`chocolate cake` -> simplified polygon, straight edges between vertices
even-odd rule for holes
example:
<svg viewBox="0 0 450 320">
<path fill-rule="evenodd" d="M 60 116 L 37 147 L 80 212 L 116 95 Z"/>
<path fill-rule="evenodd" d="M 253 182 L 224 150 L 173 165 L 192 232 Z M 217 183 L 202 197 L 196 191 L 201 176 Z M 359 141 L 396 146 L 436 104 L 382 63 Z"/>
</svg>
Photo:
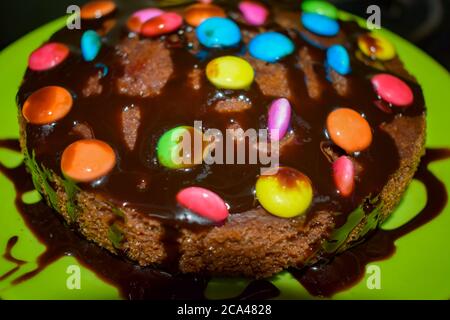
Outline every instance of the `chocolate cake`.
<svg viewBox="0 0 450 320">
<path fill-rule="evenodd" d="M 134 263 L 170 271 L 232 276 L 266 277 L 288 268 L 298 268 L 333 256 L 360 242 L 392 213 L 412 178 L 424 153 L 425 131 L 425 103 L 421 89 L 415 78 L 406 71 L 395 52 L 395 45 L 350 21 L 337 20 L 337 11 L 328 5 L 302 5 L 298 2 L 217 1 L 211 4 L 182 1 L 155 1 L 149 10 L 147 1 L 117 1 L 94 1 L 81 8 L 81 29 L 64 28 L 54 34 L 47 43 L 32 53 L 18 96 L 21 147 L 36 188 L 69 225 L 88 239 Z M 195 121 L 201 121 L 202 127 L 187 131 L 203 134 L 209 129 L 268 129 L 285 127 L 276 138 L 273 132 L 267 142 L 253 144 L 243 138 L 246 147 L 265 150 L 278 143 L 279 169 L 272 175 L 262 175 L 260 163 L 228 164 L 200 162 L 173 166 L 162 156 L 165 134 L 176 128 L 192 128 Z M 249 68 L 234 75 L 230 65 Z M 267 192 L 275 183 L 275 192 Z M 222 71 L 231 76 L 221 78 Z"/>
</svg>

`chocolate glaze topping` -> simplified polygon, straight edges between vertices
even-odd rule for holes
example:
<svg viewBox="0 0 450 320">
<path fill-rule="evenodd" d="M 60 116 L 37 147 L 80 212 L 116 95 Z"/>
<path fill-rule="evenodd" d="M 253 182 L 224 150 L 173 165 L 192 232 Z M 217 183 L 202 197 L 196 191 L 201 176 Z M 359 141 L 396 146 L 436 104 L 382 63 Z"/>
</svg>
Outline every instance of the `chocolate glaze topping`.
<svg viewBox="0 0 450 320">
<path fill-rule="evenodd" d="M 138 267 L 112 254 L 79 236 L 77 232 L 68 229 L 59 215 L 55 212 L 43 201 L 33 204 L 24 204 L 21 199 L 24 193 L 35 188 L 23 164 L 16 168 L 10 169 L 0 165 L 0 171 L 14 183 L 16 191 L 16 206 L 30 229 L 46 247 L 46 251 L 39 256 L 36 269 L 13 280 L 14 284 L 28 280 L 64 255 L 70 255 L 76 257 L 80 263 L 92 270 L 101 278 L 117 287 L 124 299 L 202 299 L 209 278 L 197 275 L 175 275 L 149 268 Z M 390 257 L 395 251 L 395 240 L 415 230 L 438 216 L 447 204 L 447 191 L 444 184 L 427 169 L 431 162 L 450 158 L 450 149 L 428 149 L 415 177 L 426 185 L 427 202 L 423 210 L 409 222 L 399 228 L 389 231 L 377 230 L 363 243 L 327 261 L 299 270 L 290 270 L 293 274 L 313 295 L 330 296 L 337 292 L 351 287 L 363 277 L 365 268 L 368 263 Z M 279 291 L 275 286 L 266 280 L 252 281 L 245 290 L 236 299 L 265 299 L 278 297 Z M 7 243 L 3 257 L 16 264 L 14 268 L 0 276 L 0 281 L 14 276 L 24 262 L 14 257 L 10 252 L 20 239 L 14 235 Z M 17 140 L 0 141 L 0 147 L 18 151 L 20 150 Z"/>
<path fill-rule="evenodd" d="M 45 86 L 54 85 L 62 86 L 71 92 L 74 98 L 74 106 L 66 117 L 50 125 L 26 124 L 27 146 L 29 152 L 34 151 L 38 162 L 61 176 L 60 163 L 62 153 L 69 144 L 81 138 L 75 129 L 82 125 L 90 134 L 112 146 L 119 162 L 109 175 L 92 184 L 80 184 L 80 188 L 97 193 L 116 205 L 133 208 L 150 215 L 170 221 L 176 220 L 180 210 L 174 197 L 180 189 L 193 185 L 207 188 L 219 194 L 230 207 L 230 213 L 239 213 L 254 208 L 256 204 L 254 188 L 260 169 L 260 165 L 201 165 L 185 170 L 169 170 L 159 165 L 156 156 L 156 143 L 164 132 L 180 125 L 192 126 L 197 119 L 203 122 L 203 129 L 216 128 L 224 132 L 232 123 L 237 123 L 244 129 L 266 129 L 268 105 L 278 96 L 267 96 L 255 81 L 248 90 L 217 90 L 204 76 L 205 65 L 213 58 L 230 54 L 249 58 L 245 42 L 234 48 L 225 50 L 198 48 L 192 42 L 193 28 L 185 25 L 175 33 L 155 39 L 138 39 L 146 42 L 158 43 L 170 51 L 170 61 L 165 61 L 165 69 L 154 72 L 165 72 L 171 63 L 173 70 L 165 83 L 153 93 L 138 96 L 120 89 L 120 82 L 129 71 L 123 62 L 123 45 L 140 37 L 131 35 L 126 28 L 126 21 L 135 10 L 150 6 L 175 6 L 167 10 L 182 10 L 178 5 L 190 2 L 161 1 L 150 4 L 144 1 L 117 1 L 117 11 L 95 21 L 82 21 L 82 30 L 69 30 L 65 28 L 53 35 L 50 40 L 66 44 L 71 52 L 68 58 L 56 68 L 43 72 L 27 71 L 17 97 L 19 107 L 35 91 Z M 250 27 L 237 18 L 244 40 L 257 31 L 278 31 L 288 36 L 295 42 L 295 52 L 278 63 L 286 69 L 289 97 L 294 113 L 290 129 L 295 139 L 281 153 L 280 164 L 300 170 L 311 179 L 314 190 L 314 199 L 308 213 L 324 210 L 343 213 L 336 221 L 337 226 L 345 223 L 347 215 L 362 204 L 365 199 L 375 197 L 386 183 L 390 175 L 399 168 L 399 157 L 393 139 L 379 127 L 400 114 L 405 117 L 421 115 L 424 111 L 424 100 L 420 87 L 408 79 L 404 79 L 413 90 L 414 104 L 405 109 L 393 108 L 391 114 L 382 111 L 373 104 L 379 100 L 371 85 L 370 78 L 381 71 L 357 59 L 357 36 L 367 32 L 352 22 L 339 22 L 351 59 L 352 74 L 346 76 L 349 94 L 343 96 L 327 78 L 324 50 L 312 45 L 307 33 L 294 29 L 287 29 L 276 23 L 273 12 L 269 22 L 262 28 Z M 344 198 L 337 193 L 333 180 L 331 165 L 320 146 L 331 145 L 325 130 L 326 116 L 337 107 L 350 107 L 361 113 L 367 119 L 373 130 L 373 142 L 368 149 L 353 156 L 362 168 L 352 197 Z M 89 28 L 104 34 L 102 50 L 94 62 L 84 62 L 79 46 L 81 35 Z M 322 91 L 319 98 L 313 98 L 308 91 L 308 78 L 300 62 L 302 50 L 307 50 Z M 133 149 L 122 132 L 123 111 L 139 107 L 139 118 Z M 243 99 L 252 106 L 237 113 L 221 113 L 214 110 L 216 103 L 226 99 Z M 239 17 L 236 1 L 219 2 L 231 17 Z M 190 83 L 193 70 L 200 70 L 203 75 L 198 79 L 195 91 Z M 95 90 L 86 91 L 86 84 L 93 81 L 97 83 Z M 342 150 L 333 146 L 338 153 L 345 154 Z"/>
</svg>

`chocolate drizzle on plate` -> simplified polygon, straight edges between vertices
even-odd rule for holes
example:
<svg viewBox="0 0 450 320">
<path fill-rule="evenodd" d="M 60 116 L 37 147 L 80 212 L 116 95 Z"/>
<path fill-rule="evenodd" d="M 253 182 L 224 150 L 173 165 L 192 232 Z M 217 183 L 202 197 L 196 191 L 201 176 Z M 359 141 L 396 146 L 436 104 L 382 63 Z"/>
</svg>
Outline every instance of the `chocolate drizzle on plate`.
<svg viewBox="0 0 450 320">
<path fill-rule="evenodd" d="M 4 259 L 13 263 L 17 265 L 14 268 L 2 275 L 0 275 L 0 281 L 2 281 L 19 270 L 22 265 L 26 263 L 25 261 L 14 258 L 11 252 L 18 240 L 18 236 L 13 236 L 8 240 L 5 251 L 3 254 Z"/>
<path fill-rule="evenodd" d="M 46 246 L 46 250 L 38 257 L 36 269 L 14 280 L 15 284 L 28 280 L 58 259 L 66 255 L 74 256 L 81 264 L 94 272 L 102 279 L 118 288 L 123 298 L 130 299 L 203 299 L 209 278 L 199 275 L 175 275 L 149 268 L 141 268 L 124 259 L 113 255 L 81 237 L 76 231 L 71 230 L 62 222 L 62 218 L 42 201 L 34 204 L 24 204 L 21 199 L 23 194 L 34 189 L 30 176 L 23 165 L 16 168 L 10 169 L 0 165 L 0 171 L 14 184 L 16 191 L 16 206 L 28 226 L 39 240 Z M 376 230 L 366 241 L 325 263 L 298 270 L 289 270 L 313 295 L 330 297 L 335 293 L 348 288 L 357 283 L 364 275 L 365 266 L 371 262 L 388 258 L 395 252 L 395 240 L 419 228 L 439 215 L 443 210 L 447 202 L 447 191 L 444 184 L 428 169 L 428 165 L 433 162 L 450 158 L 450 149 L 428 149 L 415 177 L 425 185 L 427 194 L 427 205 L 409 222 L 398 228 L 390 231 Z M 252 281 L 236 299 L 261 299 L 276 298 L 280 292 L 275 286 L 266 280 Z M 13 257 L 11 252 L 20 238 L 13 236 L 8 242 L 3 257 L 18 265 L 0 277 L 1 281 L 13 276 L 25 262 Z M 19 142 L 11 140 L 0 141 L 0 147 L 19 151 Z"/>
<path fill-rule="evenodd" d="M 177 276 L 150 268 L 141 268 L 124 259 L 113 255 L 96 245 L 84 239 L 66 225 L 58 214 L 54 211 L 43 201 L 33 204 L 24 204 L 21 199 L 23 194 L 34 189 L 30 176 L 23 165 L 13 169 L 0 166 L 1 171 L 14 185 L 17 193 L 15 203 L 26 223 L 40 241 L 46 246 L 46 250 L 38 257 L 36 269 L 13 280 L 14 285 L 28 280 L 36 275 L 52 263 L 64 256 L 69 255 L 77 258 L 80 263 L 93 271 L 102 279 L 116 286 L 120 291 L 122 297 L 128 299 L 203 299 L 203 293 L 209 278 L 198 276 Z M 1 141 L 0 147 L 9 148 L 20 152 L 18 141 Z M 5 251 L 4 257 L 9 257 L 12 248 L 20 238 L 13 237 Z M 13 276 L 18 269 L 0 276 L 5 279 Z M 19 262 L 11 256 L 10 261 Z"/>
<path fill-rule="evenodd" d="M 448 198 L 446 187 L 428 168 L 429 164 L 433 162 L 450 158 L 450 149 L 427 149 L 426 154 L 422 161 L 416 174 L 415 178 L 423 183 L 426 189 L 427 199 L 425 207 L 410 221 L 402 226 L 392 230 L 387 230 L 377 229 L 368 237 L 366 241 L 342 253 L 331 258 L 331 261 L 320 263 L 301 270 L 291 270 L 291 272 L 312 295 L 330 297 L 334 294 L 350 287 L 364 277 L 365 268 L 369 263 L 389 258 L 393 255 L 396 249 L 395 245 L 395 241 L 405 235 L 417 229 L 432 220 L 440 214 L 446 206 Z"/>
</svg>

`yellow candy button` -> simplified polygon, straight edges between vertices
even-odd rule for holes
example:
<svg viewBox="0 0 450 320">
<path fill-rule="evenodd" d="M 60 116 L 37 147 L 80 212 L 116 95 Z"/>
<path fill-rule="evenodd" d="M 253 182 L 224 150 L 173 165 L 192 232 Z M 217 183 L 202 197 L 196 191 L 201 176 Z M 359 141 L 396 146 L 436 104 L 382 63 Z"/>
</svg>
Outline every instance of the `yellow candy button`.
<svg viewBox="0 0 450 320">
<path fill-rule="evenodd" d="M 285 167 L 281 167 L 276 174 L 259 177 L 256 184 L 256 196 L 261 205 L 271 214 L 284 218 L 291 218 L 305 213 L 312 201 L 313 195 L 312 185 L 310 179 L 302 173 L 292 168 Z"/>
<path fill-rule="evenodd" d="M 383 37 L 379 35 L 374 33 L 369 33 L 371 34 L 366 34 L 359 36 L 358 41 L 358 45 L 361 51 L 367 56 L 375 60 L 375 59 L 385 61 L 393 59 L 396 55 L 396 51 L 394 46 L 388 40 Z"/>
<path fill-rule="evenodd" d="M 252 83 L 254 79 L 254 71 L 251 65 L 245 60 L 241 58 L 233 56 L 224 56 L 215 59 L 208 63 L 206 70 L 207 79 L 218 88 L 223 89 L 247 89 Z"/>
</svg>

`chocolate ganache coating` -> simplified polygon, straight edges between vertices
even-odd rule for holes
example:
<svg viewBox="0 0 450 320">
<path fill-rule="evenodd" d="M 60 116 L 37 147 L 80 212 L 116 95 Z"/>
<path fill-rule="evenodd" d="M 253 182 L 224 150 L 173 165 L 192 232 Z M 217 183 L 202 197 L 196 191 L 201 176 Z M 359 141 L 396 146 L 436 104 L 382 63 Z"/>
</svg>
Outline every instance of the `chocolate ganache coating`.
<svg viewBox="0 0 450 320">
<path fill-rule="evenodd" d="M 381 204 L 380 194 L 402 165 L 402 152 L 395 138 L 403 134 L 386 128 L 396 121 L 406 122 L 410 119 L 424 119 L 425 103 L 420 86 L 402 67 L 397 57 L 387 62 L 364 56 L 358 46 L 358 39 L 366 39 L 368 46 L 374 46 L 368 32 L 353 22 L 339 21 L 340 32 L 334 37 L 319 36 L 304 28 L 300 19 L 300 4 L 296 2 L 261 2 L 270 12 L 264 24 L 257 26 L 247 23 L 236 1 L 214 1 L 239 27 L 243 39 L 236 45 L 224 48 L 207 48 L 199 43 L 194 28 L 185 22 L 175 31 L 150 37 L 130 31 L 127 25 L 132 14 L 142 8 L 153 7 L 183 15 L 190 1 L 115 1 L 115 10 L 97 19 L 82 19 L 81 30 L 64 28 L 54 34 L 48 41 L 64 44 L 71 52 L 59 65 L 45 71 L 27 70 L 17 96 L 18 105 L 21 109 L 31 94 L 46 86 L 59 86 L 71 92 L 73 104 L 66 116 L 48 124 L 34 124 L 20 117 L 22 129 L 22 148 L 39 166 L 66 181 L 61 168 L 61 158 L 67 147 L 80 139 L 97 139 L 107 143 L 114 151 L 116 160 L 113 169 L 95 181 L 76 183 L 75 190 L 90 193 L 115 208 L 126 211 L 131 210 L 158 220 L 165 226 L 170 226 L 162 242 L 169 236 L 179 236 L 181 227 L 195 230 L 201 222 L 200 232 L 216 227 L 203 219 L 186 219 L 186 209 L 181 207 L 176 197 L 180 190 L 193 186 L 214 191 L 227 205 L 231 216 L 260 213 L 265 214 L 255 195 L 255 185 L 264 164 L 203 164 L 181 169 L 170 169 L 161 165 L 157 152 L 158 141 L 165 132 L 179 126 L 193 126 L 195 121 L 202 121 L 202 132 L 214 128 L 224 132 L 229 128 L 267 129 L 268 109 L 275 99 L 286 98 L 293 109 L 288 133 L 281 143 L 279 165 L 300 171 L 310 179 L 313 190 L 312 201 L 304 215 L 292 219 L 292 223 L 305 225 L 321 212 L 331 213 L 333 230 L 348 225 L 348 216 L 361 208 L 368 217 Z M 333 142 L 327 129 L 327 118 L 332 111 L 341 108 L 352 108 L 366 119 L 372 131 L 372 143 L 364 150 L 349 154 Z M 235 90 L 218 88 L 207 79 L 206 67 L 215 57 L 240 56 L 251 64 L 255 73 L 255 80 L 248 88 Z M 271 64 L 249 54 L 248 45 L 253 37 L 267 31 L 275 31 L 288 37 L 294 44 L 294 52 Z M 392 106 L 378 96 L 371 79 L 379 73 L 392 74 L 404 81 L 413 93 L 413 103 L 406 107 Z M 344 155 L 350 156 L 355 168 L 354 189 L 349 197 L 339 193 L 333 175 L 333 161 Z M 341 75 L 327 65 L 327 48 L 337 44 L 344 46 L 350 57 L 351 73 Z M 86 61 L 80 48 L 83 35 L 87 30 L 95 30 L 101 37 L 101 49 L 93 61 Z M 377 217 L 375 225 L 385 217 Z"/>
</svg>

